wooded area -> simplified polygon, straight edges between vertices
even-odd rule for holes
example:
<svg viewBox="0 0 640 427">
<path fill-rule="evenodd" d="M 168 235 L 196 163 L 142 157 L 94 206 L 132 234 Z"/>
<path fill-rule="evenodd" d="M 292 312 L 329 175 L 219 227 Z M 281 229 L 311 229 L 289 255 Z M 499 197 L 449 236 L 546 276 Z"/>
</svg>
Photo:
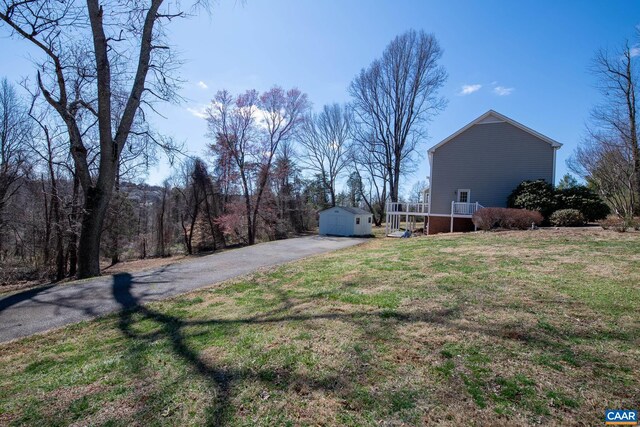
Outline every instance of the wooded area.
<svg viewBox="0 0 640 427">
<path fill-rule="evenodd" d="M 179 64 L 166 37 L 166 24 L 186 16 L 178 3 L 155 0 L 149 2 L 116 2 L 107 6 L 88 0 L 86 6 L 50 1 L 2 1 L 0 19 L 16 39 L 26 41 L 43 54 L 36 63 L 35 82 L 27 78 L 20 84 L 24 97 L 8 81 L 2 83 L 2 177 L 0 201 L 2 259 L 6 280 L 85 277 L 99 275 L 101 255 L 113 264 L 124 258 L 168 255 L 183 250 L 188 254 L 238 244 L 253 244 L 258 241 L 281 238 L 314 228 L 318 210 L 336 204 L 358 205 L 362 202 L 376 213 L 376 224 L 381 222 L 387 193 L 397 196 L 401 166 L 412 163 L 422 126 L 443 103 L 435 95 L 446 75 L 437 64 L 441 52 L 434 36 L 412 30 L 394 39 L 381 57 L 368 70 L 368 90 L 402 88 L 382 101 L 388 114 L 401 103 L 403 112 L 395 118 L 402 133 L 378 141 L 367 119 L 372 112 L 338 104 L 325 107 L 319 115 L 312 115 L 307 95 L 295 88 L 285 90 L 277 86 L 261 94 L 252 89 L 236 96 L 225 90 L 218 91 L 206 113 L 212 145 L 200 158 L 188 155 L 169 136 L 156 133 L 147 120 L 158 102 L 179 102 L 177 71 Z M 173 176 L 161 187 L 147 185 L 142 178 L 157 158 L 159 149 L 176 161 Z M 337 192 L 339 180 L 346 179 L 346 192 Z M 208 4 L 196 3 L 195 7 L 208 8 Z"/>
</svg>

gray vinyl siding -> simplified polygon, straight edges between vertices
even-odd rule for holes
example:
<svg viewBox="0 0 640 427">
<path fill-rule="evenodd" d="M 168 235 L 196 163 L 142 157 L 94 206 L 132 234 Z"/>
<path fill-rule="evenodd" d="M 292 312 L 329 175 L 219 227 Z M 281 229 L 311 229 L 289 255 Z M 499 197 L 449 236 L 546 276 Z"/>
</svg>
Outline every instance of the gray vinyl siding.
<svg viewBox="0 0 640 427">
<path fill-rule="evenodd" d="M 451 201 L 456 200 L 455 190 L 460 189 L 470 189 L 470 202 L 477 202 L 486 207 L 506 207 L 507 197 L 519 183 L 525 180 L 543 179 L 552 184 L 554 163 L 554 148 L 548 143 L 508 123 L 477 124 L 436 149 L 433 154 L 431 182 L 432 191 L 431 198 L 431 214 L 451 214 Z"/>
</svg>

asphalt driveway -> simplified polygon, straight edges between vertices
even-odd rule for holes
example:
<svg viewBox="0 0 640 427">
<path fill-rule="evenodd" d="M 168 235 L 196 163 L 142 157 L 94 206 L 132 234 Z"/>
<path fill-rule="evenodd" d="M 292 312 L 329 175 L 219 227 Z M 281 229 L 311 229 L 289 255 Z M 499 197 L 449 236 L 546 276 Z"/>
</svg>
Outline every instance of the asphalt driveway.
<svg viewBox="0 0 640 427">
<path fill-rule="evenodd" d="M 218 283 L 228 279 L 249 273 L 261 268 L 277 265 L 309 256 L 339 249 L 362 243 L 366 239 L 310 236 L 265 243 L 231 250 L 128 275 L 132 284 L 125 290 L 118 288 L 116 276 L 105 276 L 57 286 L 53 285 L 41 287 L 13 294 L 0 299 L 0 343 L 121 310 L 124 306 L 122 300 L 133 297 L 140 304 L 169 297 Z M 128 295 L 120 295 L 124 290 Z"/>
</svg>

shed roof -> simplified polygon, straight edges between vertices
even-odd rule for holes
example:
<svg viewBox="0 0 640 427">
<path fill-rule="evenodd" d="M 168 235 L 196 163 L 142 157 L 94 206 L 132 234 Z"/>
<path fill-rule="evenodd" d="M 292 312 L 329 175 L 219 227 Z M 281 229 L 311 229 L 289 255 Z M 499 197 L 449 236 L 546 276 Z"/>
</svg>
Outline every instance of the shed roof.
<svg viewBox="0 0 640 427">
<path fill-rule="evenodd" d="M 372 214 L 368 211 L 364 210 L 360 208 L 354 207 L 339 206 L 335 206 L 335 207 L 328 208 L 321 211 L 320 212 L 320 213 L 337 208 L 339 208 L 344 210 L 352 214 L 357 215 L 370 215 Z"/>
</svg>

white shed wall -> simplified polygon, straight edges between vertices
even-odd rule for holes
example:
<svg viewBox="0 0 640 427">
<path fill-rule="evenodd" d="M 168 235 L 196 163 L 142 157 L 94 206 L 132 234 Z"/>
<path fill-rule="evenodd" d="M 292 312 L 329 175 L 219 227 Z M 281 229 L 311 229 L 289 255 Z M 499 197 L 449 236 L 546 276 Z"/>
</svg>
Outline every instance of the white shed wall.
<svg viewBox="0 0 640 427">
<path fill-rule="evenodd" d="M 322 235 L 336 235 L 340 236 L 367 235 L 371 234 L 371 224 L 368 219 L 371 215 L 359 215 L 351 213 L 343 209 L 336 207 L 319 213 L 319 233 Z M 356 224 L 356 218 L 360 218 L 360 224 Z"/>
<path fill-rule="evenodd" d="M 355 218 L 360 218 L 360 224 L 354 224 L 354 235 L 368 235 L 372 234 L 371 230 L 373 225 L 369 221 L 370 215 L 354 215 L 354 223 L 356 222 Z"/>
</svg>

